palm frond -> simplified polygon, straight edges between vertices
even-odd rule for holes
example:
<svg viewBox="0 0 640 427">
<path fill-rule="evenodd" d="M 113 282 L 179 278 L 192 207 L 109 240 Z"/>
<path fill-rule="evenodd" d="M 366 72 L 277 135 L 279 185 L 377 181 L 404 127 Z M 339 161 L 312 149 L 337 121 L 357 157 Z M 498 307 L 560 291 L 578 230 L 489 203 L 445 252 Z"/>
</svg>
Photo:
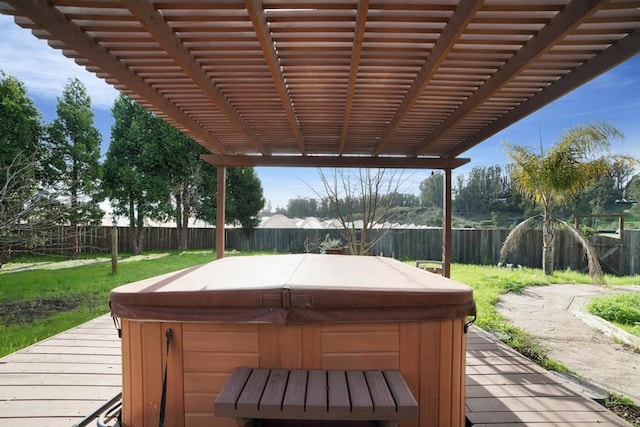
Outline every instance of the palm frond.
<svg viewBox="0 0 640 427">
<path fill-rule="evenodd" d="M 504 241 L 500 251 L 500 263 L 504 263 L 509 253 L 518 246 L 520 240 L 524 234 L 530 224 L 535 220 L 541 217 L 541 215 L 536 215 L 526 219 L 518 224 L 507 236 Z"/>
<path fill-rule="evenodd" d="M 595 284 L 606 285 L 603 272 L 595 250 L 587 238 L 579 230 L 569 223 L 558 219 L 554 219 L 559 223 L 563 224 L 571 234 L 581 245 L 587 258 L 589 273 Z"/>
</svg>

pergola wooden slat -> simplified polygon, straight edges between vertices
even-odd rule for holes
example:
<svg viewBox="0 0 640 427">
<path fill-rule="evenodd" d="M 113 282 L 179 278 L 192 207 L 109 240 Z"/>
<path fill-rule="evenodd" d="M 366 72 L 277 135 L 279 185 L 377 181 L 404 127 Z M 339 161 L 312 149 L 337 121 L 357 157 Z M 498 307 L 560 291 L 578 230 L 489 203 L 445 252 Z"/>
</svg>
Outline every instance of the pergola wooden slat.
<svg viewBox="0 0 640 427">
<path fill-rule="evenodd" d="M 223 167 L 238 165 L 342 167 L 402 167 L 444 169 L 450 189 L 450 171 L 468 160 L 455 158 L 506 127 L 640 51 L 640 0 L 430 0 L 95 0 L 0 0 L 0 12 L 15 16 L 16 23 L 38 36 L 188 134 L 212 153 L 204 158 Z M 450 209 L 445 209 L 445 229 L 450 226 Z"/>
</svg>

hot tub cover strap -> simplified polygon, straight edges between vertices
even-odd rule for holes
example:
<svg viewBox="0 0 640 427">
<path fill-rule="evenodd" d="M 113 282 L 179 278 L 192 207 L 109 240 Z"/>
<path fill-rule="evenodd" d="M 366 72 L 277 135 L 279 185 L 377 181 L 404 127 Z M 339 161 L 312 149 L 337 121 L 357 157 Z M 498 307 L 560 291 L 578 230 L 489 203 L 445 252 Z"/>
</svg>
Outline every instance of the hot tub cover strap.
<svg viewBox="0 0 640 427">
<path fill-rule="evenodd" d="M 164 421 L 166 409 L 166 400 L 167 378 L 167 371 L 168 367 L 169 353 L 170 343 L 172 335 L 172 329 L 168 328 L 166 331 L 166 355 L 164 371 L 162 389 L 160 410 L 159 417 L 159 427 L 164 427 Z"/>
</svg>

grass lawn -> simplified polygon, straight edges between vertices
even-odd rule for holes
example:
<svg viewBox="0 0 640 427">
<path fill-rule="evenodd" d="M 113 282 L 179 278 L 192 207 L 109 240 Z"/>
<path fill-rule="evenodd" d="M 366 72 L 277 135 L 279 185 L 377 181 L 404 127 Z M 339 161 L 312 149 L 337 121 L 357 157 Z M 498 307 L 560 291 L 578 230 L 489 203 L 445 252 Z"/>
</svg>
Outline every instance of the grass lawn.
<svg viewBox="0 0 640 427">
<path fill-rule="evenodd" d="M 120 285 L 215 260 L 215 254 L 211 251 L 190 251 L 153 254 L 150 259 L 119 262 L 119 275 L 112 275 L 109 261 L 74 267 L 55 269 L 48 269 L 63 260 L 46 259 L 47 268 L 33 268 L 23 271 L 0 271 L 0 356 L 13 352 L 107 312 L 109 291 Z M 556 365 L 546 359 L 543 352 L 526 334 L 511 325 L 497 313 L 494 307 L 501 293 L 519 291 L 526 287 L 560 283 L 590 283 L 589 277 L 580 273 L 560 271 L 550 277 L 545 277 L 539 269 L 500 269 L 490 266 L 478 266 L 453 264 L 452 269 L 452 278 L 473 287 L 479 314 L 477 324 L 484 329 L 500 333 L 507 338 L 507 343 L 536 360 L 545 367 L 559 369 Z M 612 284 L 627 284 L 638 283 L 638 278 L 624 277 L 608 277 L 607 281 Z"/>
<path fill-rule="evenodd" d="M 108 302 L 110 290 L 120 285 L 215 260 L 215 253 L 211 251 L 166 252 L 153 258 L 137 261 L 119 262 L 117 275 L 111 274 L 111 261 L 61 269 L 33 268 L 24 271 L 4 272 L 0 271 L 0 356 L 13 352 L 91 319 L 109 311 Z M 46 259 L 47 267 L 51 267 L 52 259 Z"/>
<path fill-rule="evenodd" d="M 640 294 L 636 293 L 632 294 L 625 293 L 602 297 L 593 298 L 586 308 L 591 313 L 609 321 L 628 332 L 640 337 Z"/>
</svg>

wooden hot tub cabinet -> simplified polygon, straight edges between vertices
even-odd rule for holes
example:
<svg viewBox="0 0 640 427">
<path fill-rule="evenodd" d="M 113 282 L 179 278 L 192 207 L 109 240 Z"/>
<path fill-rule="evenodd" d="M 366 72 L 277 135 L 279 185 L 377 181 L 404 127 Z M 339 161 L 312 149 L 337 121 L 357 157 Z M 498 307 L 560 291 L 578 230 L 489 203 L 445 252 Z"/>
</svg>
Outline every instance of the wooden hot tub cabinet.
<svg viewBox="0 0 640 427">
<path fill-rule="evenodd" d="M 111 293 L 112 314 L 121 319 L 123 366 L 123 426 L 135 427 L 157 425 L 166 352 L 166 329 L 173 330 L 168 360 L 166 426 L 235 426 L 233 418 L 215 417 L 213 402 L 234 369 L 241 366 L 259 368 L 367 370 L 400 370 L 419 404 L 419 420 L 403 422 L 401 426 L 464 426 L 465 316 L 475 314 L 471 288 L 388 258 L 308 254 L 226 258 L 198 267 L 119 287 Z"/>
</svg>

